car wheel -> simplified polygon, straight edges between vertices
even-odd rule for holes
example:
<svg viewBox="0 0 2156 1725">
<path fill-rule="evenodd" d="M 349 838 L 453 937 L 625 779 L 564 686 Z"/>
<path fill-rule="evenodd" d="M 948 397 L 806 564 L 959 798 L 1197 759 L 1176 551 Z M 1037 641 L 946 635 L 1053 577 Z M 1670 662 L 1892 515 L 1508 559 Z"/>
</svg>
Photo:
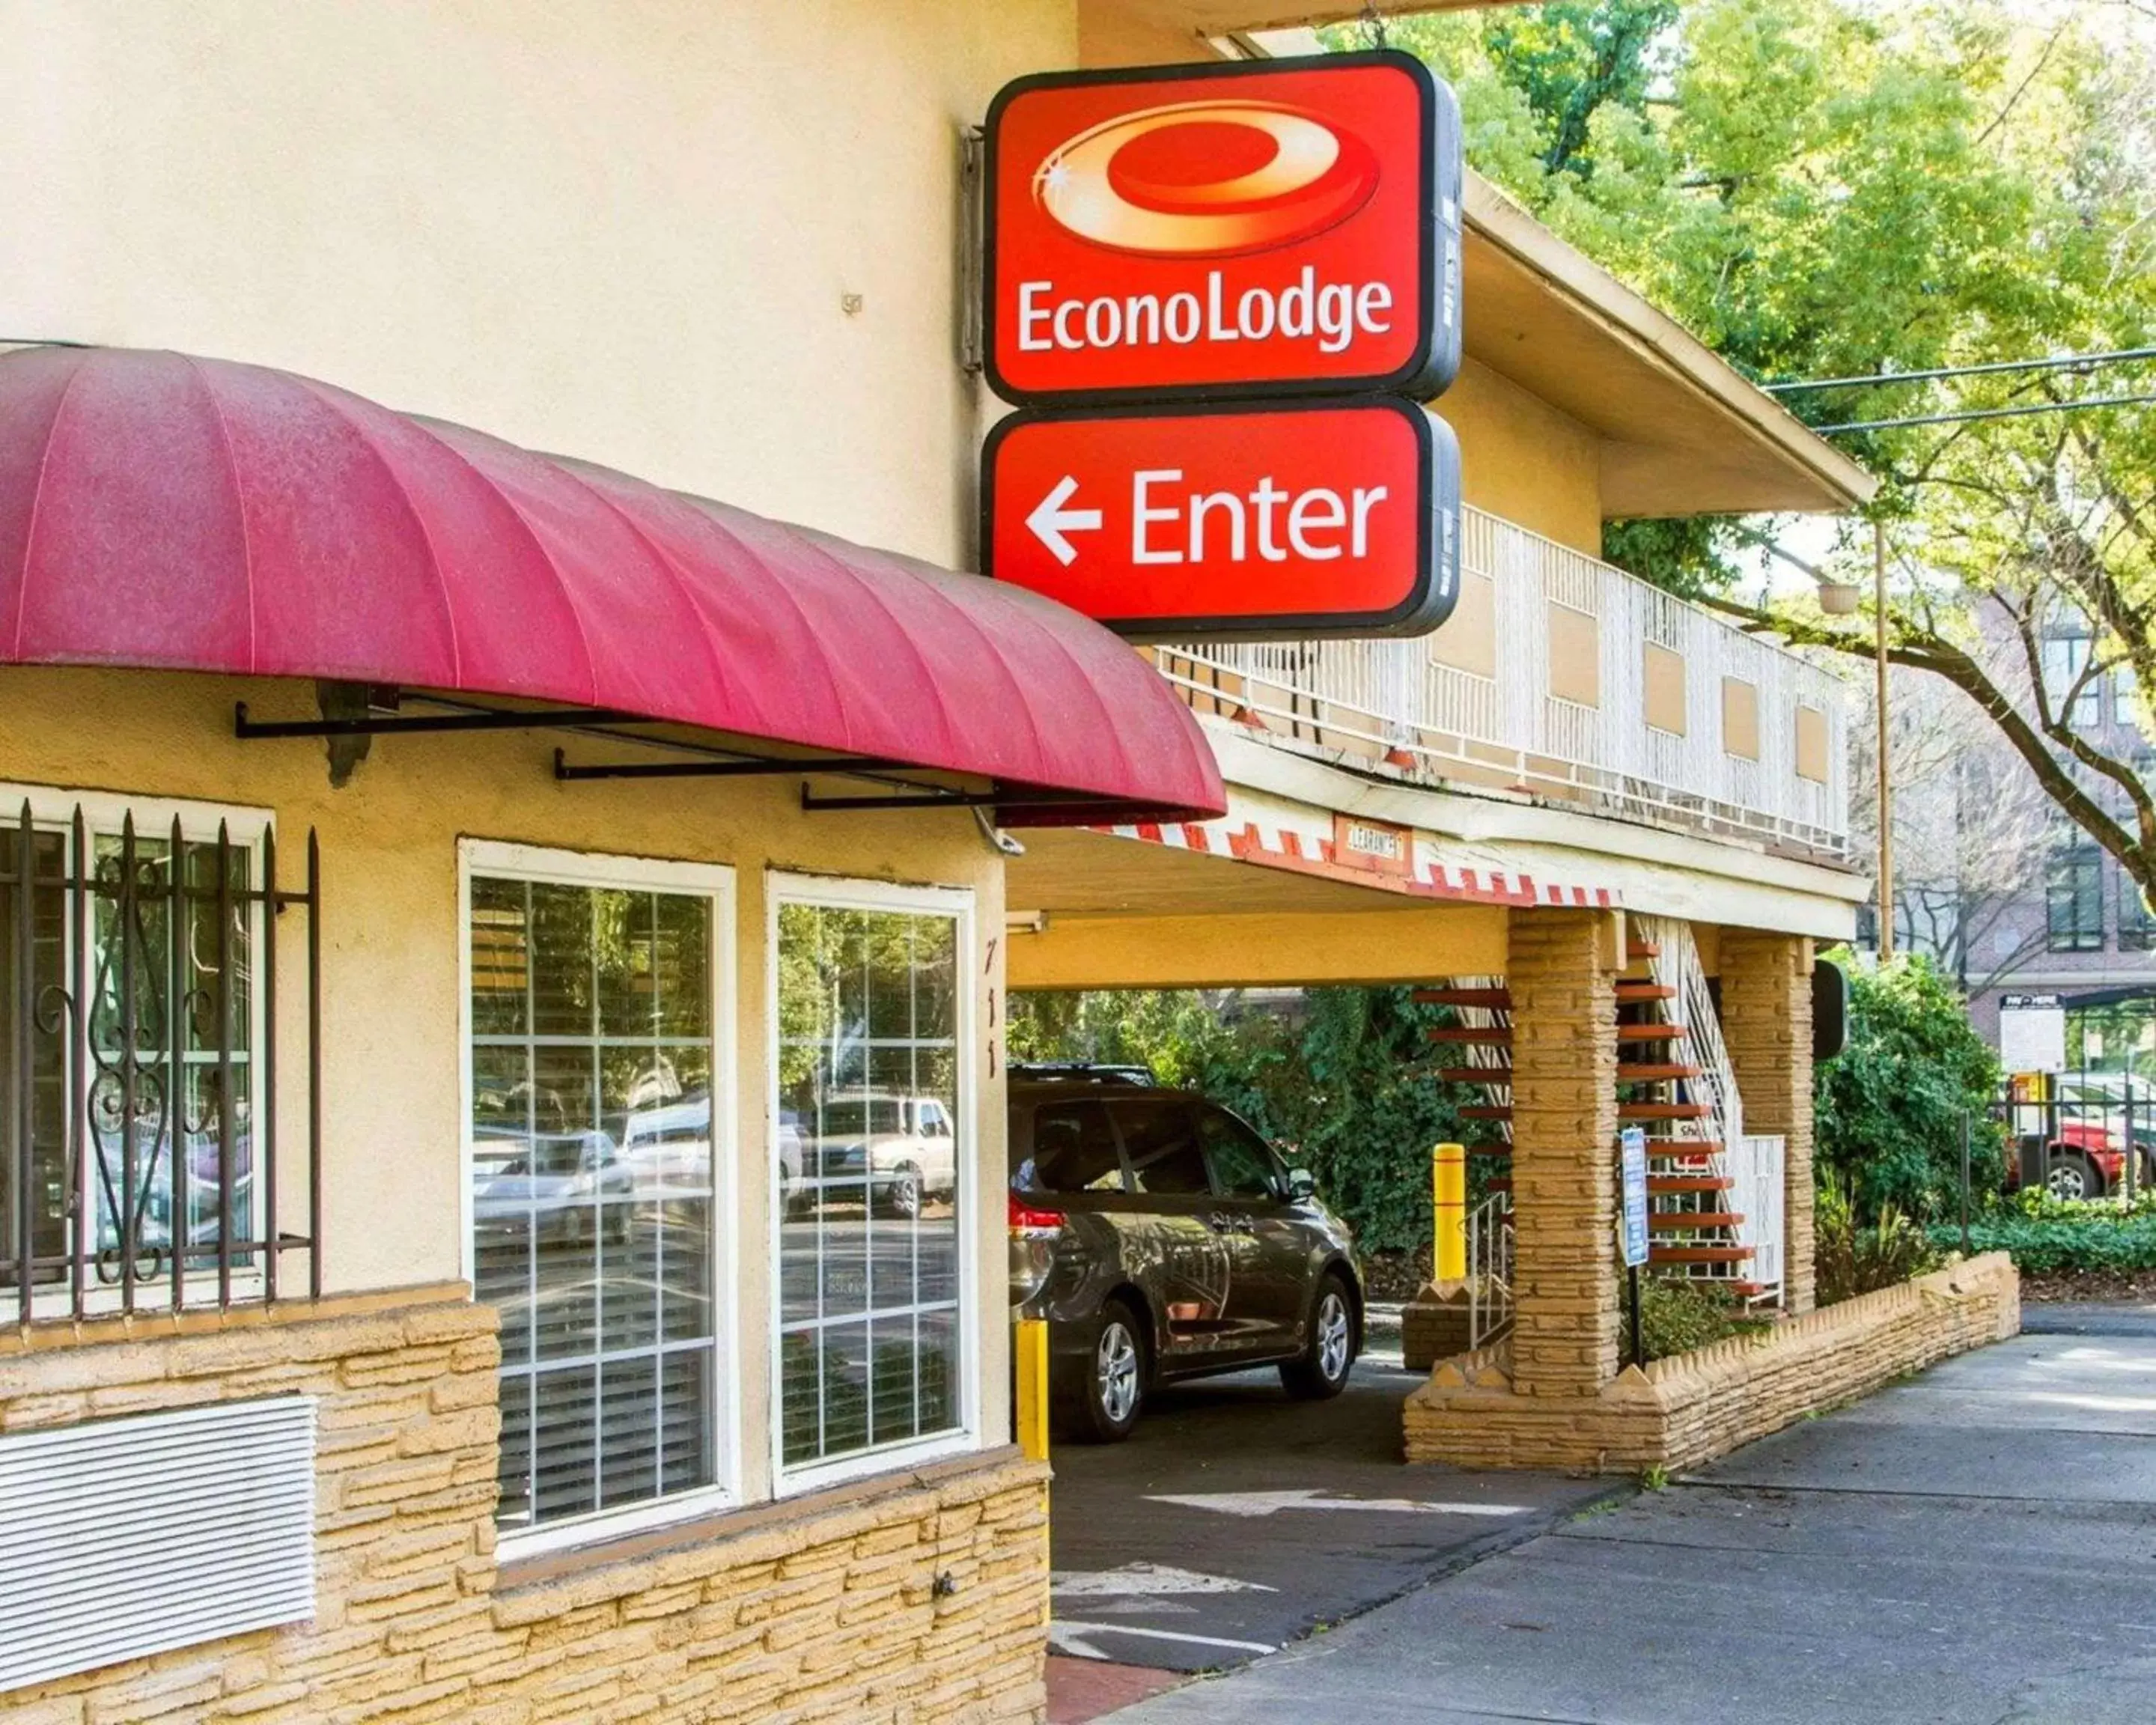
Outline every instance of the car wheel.
<svg viewBox="0 0 2156 1725">
<path fill-rule="evenodd" d="M 1320 1281 L 1313 1304 L 1306 1346 L 1303 1355 L 1279 1367 L 1283 1386 L 1291 1396 L 1302 1399 L 1326 1399 L 1337 1396 L 1347 1385 L 1356 1353 L 1353 1296 L 1340 1274 L 1329 1271 Z"/>
<path fill-rule="evenodd" d="M 2062 1199 L 2084 1199 L 2099 1197 L 2103 1190 L 2102 1178 L 2092 1163 L 2077 1153 L 2055 1154 L 2047 1165 L 2046 1188 L 2052 1197 Z"/>
<path fill-rule="evenodd" d="M 1134 1429 L 1143 1407 L 1147 1375 L 1147 1352 L 1143 1327 L 1130 1307 L 1119 1298 L 1106 1301 L 1094 1324 L 1091 1343 L 1082 1358 L 1082 1375 L 1075 1373 L 1065 1407 L 1066 1430 L 1081 1441 L 1101 1443 L 1121 1441 Z"/>
<path fill-rule="evenodd" d="M 886 1194 L 886 1204 L 891 1215 L 902 1219 L 917 1219 L 922 1206 L 923 1191 L 921 1172 L 915 1164 L 901 1163 L 895 1171 Z"/>
</svg>

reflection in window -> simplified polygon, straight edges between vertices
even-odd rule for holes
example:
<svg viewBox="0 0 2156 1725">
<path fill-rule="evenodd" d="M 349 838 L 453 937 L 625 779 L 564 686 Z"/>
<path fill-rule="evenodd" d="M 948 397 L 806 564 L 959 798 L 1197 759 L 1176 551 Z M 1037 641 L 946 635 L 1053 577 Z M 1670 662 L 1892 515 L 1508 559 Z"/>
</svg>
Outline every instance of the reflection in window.
<svg viewBox="0 0 2156 1725">
<path fill-rule="evenodd" d="M 824 1461 L 953 1430 L 959 1424 L 958 1171 L 965 1148 L 957 1134 L 958 921 L 951 916 L 787 902 L 778 911 L 779 1107 L 776 1178 L 785 1213 L 779 1254 L 782 1455 L 789 1466 Z"/>
<path fill-rule="evenodd" d="M 2135 880 L 2123 869 L 2117 875 L 2118 944 L 2122 950 L 2145 951 L 2156 949 L 2156 919 Z"/>
<path fill-rule="evenodd" d="M 628 891 L 510 879 L 474 878 L 470 888 L 471 1203 L 476 1294 L 502 1312 L 501 1525 L 521 1528 L 707 1486 L 714 1482 L 713 1147 L 713 901 L 704 894 Z"/>
</svg>

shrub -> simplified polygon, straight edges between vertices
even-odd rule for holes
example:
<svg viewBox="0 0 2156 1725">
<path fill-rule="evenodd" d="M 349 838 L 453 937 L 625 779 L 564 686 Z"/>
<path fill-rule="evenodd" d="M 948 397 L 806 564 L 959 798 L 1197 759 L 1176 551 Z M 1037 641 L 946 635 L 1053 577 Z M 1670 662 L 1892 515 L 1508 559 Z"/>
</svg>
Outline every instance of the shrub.
<svg viewBox="0 0 2156 1725">
<path fill-rule="evenodd" d="M 1758 1333 L 1769 1327 L 1765 1320 L 1749 1317 L 1727 1297 L 1694 1281 L 1643 1276 L 1640 1284 L 1641 1340 L 1645 1357 L 1651 1361 L 1684 1353 L 1735 1335 Z"/>
<path fill-rule="evenodd" d="M 2103 1217 L 2078 1214 L 2025 1215 L 2008 1206 L 1972 1223 L 1969 1238 L 1972 1251 L 2007 1250 L 2025 1273 L 2052 1274 L 2097 1271 L 2131 1271 L 2156 1269 L 2156 1212 L 2138 1205 L 2131 1213 L 2100 1200 L 2088 1208 L 2108 1211 Z M 1959 1248 L 1958 1224 L 1938 1224 L 1929 1231 L 1937 1246 Z"/>
<path fill-rule="evenodd" d="M 1851 1010 L 1847 1046 L 1840 1056 L 1820 1065 L 1815 1083 L 1817 1161 L 1823 1185 L 1845 1185 L 1860 1217 L 1876 1217 L 1890 1204 L 1907 1217 L 1928 1218 L 1958 1208 L 1961 1165 L 1961 1122 L 1965 1111 L 1972 1125 L 1972 1184 L 1979 1194 L 1996 1190 L 2005 1175 L 2002 1133 L 1989 1113 L 2000 1078 L 1996 1058 L 1970 1025 L 1964 1001 L 1926 957 L 1908 955 L 1868 969 L 1851 968 L 1845 952 L 1835 955 L 1851 971 Z"/>
<path fill-rule="evenodd" d="M 1943 1253 L 1923 1228 L 1890 1202 L 1881 1204 L 1871 1222 L 1860 1222 L 1851 1193 L 1838 1183 L 1818 1191 L 1815 1213 L 1816 1294 L 1820 1305 L 1831 1305 L 1869 1291 L 1895 1286 L 1938 1267 L 1943 1261 Z"/>
</svg>

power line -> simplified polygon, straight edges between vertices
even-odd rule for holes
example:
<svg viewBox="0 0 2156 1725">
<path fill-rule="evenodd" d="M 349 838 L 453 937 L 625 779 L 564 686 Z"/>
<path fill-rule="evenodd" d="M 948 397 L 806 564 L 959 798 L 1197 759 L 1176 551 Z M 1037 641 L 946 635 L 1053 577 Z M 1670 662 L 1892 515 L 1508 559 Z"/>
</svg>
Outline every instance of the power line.
<svg viewBox="0 0 2156 1725">
<path fill-rule="evenodd" d="M 2077 356 L 2068 356 L 2033 360 L 1999 362 L 1920 370 L 1887 372 L 1865 375 L 1760 384 L 1765 393 L 1779 394 L 1848 387 L 1877 386 L 1961 377 L 2018 372 L 2051 371 L 2089 367 L 2156 358 L 2156 346 Z"/>
<path fill-rule="evenodd" d="M 2013 407 L 1976 409 L 1820 425 L 1810 429 L 1821 435 L 1850 432 L 2013 418 L 2077 410 L 2156 403 L 2156 393 L 2028 404 Z"/>
</svg>

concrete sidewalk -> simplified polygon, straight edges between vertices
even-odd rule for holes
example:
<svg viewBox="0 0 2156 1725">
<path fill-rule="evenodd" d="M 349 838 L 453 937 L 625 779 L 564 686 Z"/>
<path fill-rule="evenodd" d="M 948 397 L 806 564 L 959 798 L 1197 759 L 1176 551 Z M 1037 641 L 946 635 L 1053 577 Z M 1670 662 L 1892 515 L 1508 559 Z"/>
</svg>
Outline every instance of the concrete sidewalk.
<svg viewBox="0 0 2156 1725">
<path fill-rule="evenodd" d="M 1553 1532 L 1225 1677 L 1196 1683 L 1112 1716 L 1128 1725 L 1353 1719 L 1364 1725 L 1535 1720 L 1600 1725 L 1840 1725 L 1854 1720 L 2141 1725 L 2156 1717 L 2156 1659 L 2147 1630 L 2156 1601 L 2156 1313 L 2060 1313 L 2061 1333 L 2035 1333 L 1949 1362 L 1844 1412 L 1792 1427 L 1660 1492 L 1568 1522 Z"/>
</svg>

